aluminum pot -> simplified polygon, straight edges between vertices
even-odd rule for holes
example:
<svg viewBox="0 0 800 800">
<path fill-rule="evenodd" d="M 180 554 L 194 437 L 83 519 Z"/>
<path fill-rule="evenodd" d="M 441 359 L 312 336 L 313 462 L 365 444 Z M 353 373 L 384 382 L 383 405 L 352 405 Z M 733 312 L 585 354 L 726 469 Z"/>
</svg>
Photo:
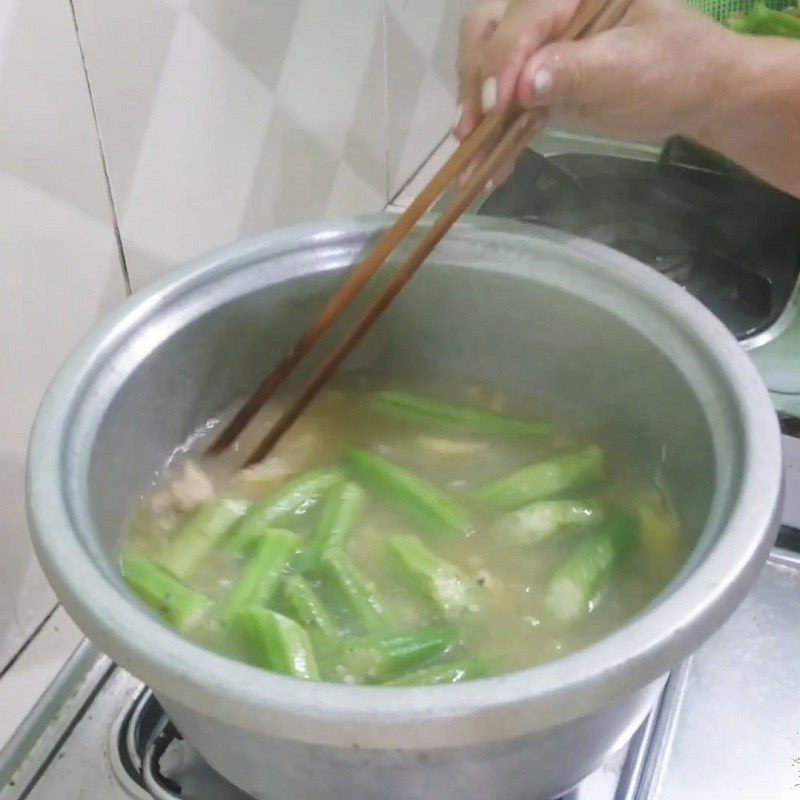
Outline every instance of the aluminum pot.
<svg viewBox="0 0 800 800">
<path fill-rule="evenodd" d="M 135 296 L 85 340 L 55 378 L 41 406 L 29 446 L 28 511 L 39 560 L 68 612 L 99 647 L 152 687 L 181 732 L 221 774 L 260 800 L 417 800 L 437 798 L 517 800 L 553 797 L 581 780 L 632 733 L 654 703 L 666 673 L 702 643 L 732 613 L 760 569 L 775 534 L 781 498 L 781 453 L 778 426 L 766 389 L 731 334 L 692 297 L 649 268 L 601 246 L 546 230 L 483 219 L 465 221 L 455 228 L 355 353 L 348 367 L 421 377 L 441 372 L 481 377 L 510 392 L 544 393 L 592 427 L 598 437 L 635 450 L 667 483 L 691 543 L 691 555 L 681 573 L 645 610 L 610 636 L 574 654 L 532 669 L 452 686 L 386 689 L 303 682 L 250 667 L 204 650 L 173 633 L 132 596 L 119 577 L 117 553 L 125 514 L 172 449 L 197 426 L 250 389 L 295 337 L 388 218 L 374 218 L 296 228 L 231 246 L 182 268 Z"/>
</svg>

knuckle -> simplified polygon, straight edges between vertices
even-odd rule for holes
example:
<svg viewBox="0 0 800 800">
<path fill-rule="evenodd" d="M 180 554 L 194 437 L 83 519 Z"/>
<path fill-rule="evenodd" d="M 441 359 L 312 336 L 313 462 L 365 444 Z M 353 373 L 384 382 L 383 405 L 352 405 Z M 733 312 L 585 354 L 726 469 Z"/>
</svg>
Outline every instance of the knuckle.
<svg viewBox="0 0 800 800">
<path fill-rule="evenodd" d="M 553 69 L 554 73 L 560 77 L 561 89 L 560 93 L 570 96 L 580 96 L 583 82 L 583 77 L 579 62 L 574 59 L 557 56 L 554 60 Z"/>
</svg>

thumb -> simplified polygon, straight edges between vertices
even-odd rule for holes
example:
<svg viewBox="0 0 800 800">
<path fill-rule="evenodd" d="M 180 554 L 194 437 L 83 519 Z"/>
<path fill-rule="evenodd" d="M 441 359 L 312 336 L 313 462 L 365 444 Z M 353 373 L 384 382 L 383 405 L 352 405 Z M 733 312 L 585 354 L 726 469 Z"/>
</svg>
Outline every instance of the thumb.
<svg viewBox="0 0 800 800">
<path fill-rule="evenodd" d="M 560 42 L 544 46 L 527 60 L 521 72 L 517 85 L 517 102 L 524 108 L 571 104 L 590 104 L 602 95 L 602 82 L 608 78 L 606 48 L 598 40 L 603 39 L 602 35 L 580 41 Z"/>
</svg>

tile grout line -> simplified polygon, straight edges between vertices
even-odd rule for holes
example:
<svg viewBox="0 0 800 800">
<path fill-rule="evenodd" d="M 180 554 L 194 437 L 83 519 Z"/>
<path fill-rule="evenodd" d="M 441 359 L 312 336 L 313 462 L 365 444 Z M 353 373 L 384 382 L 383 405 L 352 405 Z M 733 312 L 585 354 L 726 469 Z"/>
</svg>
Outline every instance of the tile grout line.
<svg viewBox="0 0 800 800">
<path fill-rule="evenodd" d="M 426 155 L 417 167 L 412 173 L 402 184 L 398 189 L 389 199 L 387 204 L 393 203 L 409 186 L 419 175 L 438 150 L 446 141 L 452 133 L 452 128 L 449 128 L 437 141 L 430 151 Z"/>
<path fill-rule="evenodd" d="M 11 670 L 28 648 L 39 635 L 56 612 L 60 608 L 60 603 L 56 603 L 47 613 L 17 650 L 0 670 L 0 681 Z"/>
<path fill-rule="evenodd" d="M 384 187 L 387 207 L 392 201 L 390 194 L 391 188 L 389 140 L 390 125 L 389 112 L 389 55 L 388 50 L 389 46 L 388 39 L 388 0 L 383 3 L 382 23 L 383 74 L 383 124 L 384 146 L 384 174 L 385 182 Z"/>
<path fill-rule="evenodd" d="M 39 782 L 55 759 L 59 758 L 62 749 L 70 738 L 114 673 L 117 668 L 112 662 L 107 668 L 90 692 L 77 709 L 72 718 L 53 744 L 47 755 L 30 778 L 19 796 L 17 800 L 26 800 L 36 788 L 36 784 Z"/>
<path fill-rule="evenodd" d="M 112 226 L 126 294 L 131 295 L 132 289 L 126 256 L 122 239 L 116 205 L 113 194 L 106 155 L 100 131 L 96 105 L 91 85 L 87 63 L 80 35 L 75 4 L 74 0 L 67 0 L 70 8 L 76 40 L 81 60 L 93 121 L 106 188 L 106 192 L 112 217 Z"/>
</svg>

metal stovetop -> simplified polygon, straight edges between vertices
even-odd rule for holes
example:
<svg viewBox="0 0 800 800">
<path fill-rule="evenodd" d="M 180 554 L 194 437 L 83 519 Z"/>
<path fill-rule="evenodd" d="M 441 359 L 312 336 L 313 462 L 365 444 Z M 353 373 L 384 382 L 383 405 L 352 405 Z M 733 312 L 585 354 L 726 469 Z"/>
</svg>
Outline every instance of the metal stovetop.
<svg viewBox="0 0 800 800">
<path fill-rule="evenodd" d="M 800 557 L 785 550 L 775 549 L 750 595 L 730 620 L 713 638 L 671 675 L 658 706 L 629 744 L 586 780 L 567 800 L 800 800 L 800 641 L 797 609 L 800 598 Z M 86 643 L 75 654 L 0 757 L 0 800 L 175 800 L 246 800 L 245 796 L 214 773 L 178 736 L 145 686 Z"/>
</svg>

